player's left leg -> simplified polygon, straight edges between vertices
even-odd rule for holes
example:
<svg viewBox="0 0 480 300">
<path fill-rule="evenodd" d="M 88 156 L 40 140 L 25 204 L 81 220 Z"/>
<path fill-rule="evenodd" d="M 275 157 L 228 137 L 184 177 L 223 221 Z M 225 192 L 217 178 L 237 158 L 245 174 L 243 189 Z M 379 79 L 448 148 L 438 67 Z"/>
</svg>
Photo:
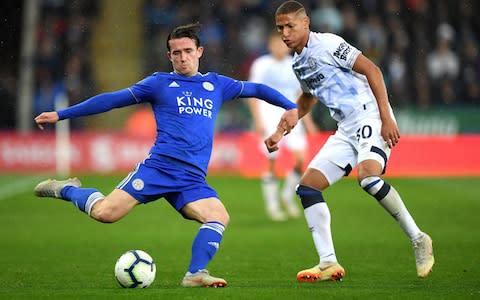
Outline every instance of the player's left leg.
<svg viewBox="0 0 480 300">
<path fill-rule="evenodd" d="M 214 256 L 218 250 L 222 239 L 225 228 L 228 224 L 229 220 L 229 215 L 221 201 L 215 197 L 211 197 L 188 203 L 181 210 L 182 214 L 187 218 L 195 220 L 202 223 L 192 245 L 192 256 L 188 271 L 181 282 L 184 287 L 225 287 L 228 283 L 222 278 L 214 277 L 210 275 L 206 268 L 208 264 Z"/>
<path fill-rule="evenodd" d="M 410 213 L 405 206 L 399 194 L 394 187 L 383 180 L 380 176 L 383 172 L 384 164 L 374 159 L 368 159 L 360 162 L 358 166 L 358 179 L 361 186 L 365 191 L 377 199 L 380 205 L 395 219 L 411 241 L 413 245 L 416 259 L 417 275 L 420 277 L 425 277 L 430 273 L 434 263 L 434 259 L 432 245 L 432 241 L 430 237 L 419 229 Z"/>
<path fill-rule="evenodd" d="M 64 200 L 72 202 L 75 206 L 83 212 L 90 215 L 90 212 L 94 204 L 105 197 L 105 196 L 96 189 L 92 188 L 81 188 L 81 181 L 77 178 L 71 178 L 64 180 L 49 179 L 41 182 L 34 188 L 34 194 L 39 197 L 50 197 Z"/>
<path fill-rule="evenodd" d="M 81 188 L 81 183 L 79 179 L 75 178 L 71 178 L 66 180 L 59 180 L 49 179 L 41 182 L 34 188 L 34 194 L 40 197 L 49 197 L 56 198 L 72 202 L 78 209 L 100 222 L 109 223 L 117 221 L 128 213 L 135 205 L 140 203 L 127 193 L 121 190 L 116 189 L 106 197 L 95 188 Z"/>
</svg>

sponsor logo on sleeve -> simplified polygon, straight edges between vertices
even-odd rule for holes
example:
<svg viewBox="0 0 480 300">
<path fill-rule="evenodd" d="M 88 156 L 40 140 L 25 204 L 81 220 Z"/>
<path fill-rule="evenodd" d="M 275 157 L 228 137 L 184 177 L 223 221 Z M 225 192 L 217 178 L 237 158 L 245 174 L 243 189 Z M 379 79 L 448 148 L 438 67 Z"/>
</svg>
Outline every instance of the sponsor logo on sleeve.
<svg viewBox="0 0 480 300">
<path fill-rule="evenodd" d="M 348 55 L 351 50 L 351 46 L 345 42 L 342 42 L 338 47 L 332 55 L 342 60 L 346 61 Z"/>
</svg>

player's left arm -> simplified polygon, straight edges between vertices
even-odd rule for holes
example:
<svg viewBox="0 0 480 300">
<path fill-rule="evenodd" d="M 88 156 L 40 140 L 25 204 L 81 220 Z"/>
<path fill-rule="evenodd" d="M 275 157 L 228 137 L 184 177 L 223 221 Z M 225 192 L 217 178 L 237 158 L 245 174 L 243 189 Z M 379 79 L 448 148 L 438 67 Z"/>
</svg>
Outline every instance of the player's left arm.
<svg viewBox="0 0 480 300">
<path fill-rule="evenodd" d="M 360 53 L 357 57 L 353 66 L 352 70 L 366 76 L 371 89 L 376 99 L 378 106 L 382 123 L 381 134 L 388 145 L 391 148 L 397 144 L 400 137 L 399 129 L 391 114 L 391 109 L 386 88 L 383 77 L 383 75 L 379 67 L 364 55 Z"/>
</svg>

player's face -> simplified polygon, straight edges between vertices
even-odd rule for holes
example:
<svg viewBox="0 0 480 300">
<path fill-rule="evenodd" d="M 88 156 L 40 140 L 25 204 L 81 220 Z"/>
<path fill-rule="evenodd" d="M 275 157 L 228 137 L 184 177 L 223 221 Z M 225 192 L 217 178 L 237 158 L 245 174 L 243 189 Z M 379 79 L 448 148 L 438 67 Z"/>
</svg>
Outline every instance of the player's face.
<svg viewBox="0 0 480 300">
<path fill-rule="evenodd" d="M 189 38 L 185 37 L 186 38 L 173 39 L 169 41 L 170 50 L 167 54 L 169 59 L 172 63 L 173 68 L 176 73 L 187 76 L 192 76 L 198 74 L 199 64 L 199 60 L 203 53 L 203 47 L 197 47 L 195 41 Z"/>
<path fill-rule="evenodd" d="M 276 27 L 281 36 L 283 41 L 289 48 L 293 49 L 299 54 L 306 45 L 308 41 L 309 33 L 309 18 L 305 14 L 299 13 L 290 13 L 288 14 L 283 14 L 276 16 Z"/>
</svg>

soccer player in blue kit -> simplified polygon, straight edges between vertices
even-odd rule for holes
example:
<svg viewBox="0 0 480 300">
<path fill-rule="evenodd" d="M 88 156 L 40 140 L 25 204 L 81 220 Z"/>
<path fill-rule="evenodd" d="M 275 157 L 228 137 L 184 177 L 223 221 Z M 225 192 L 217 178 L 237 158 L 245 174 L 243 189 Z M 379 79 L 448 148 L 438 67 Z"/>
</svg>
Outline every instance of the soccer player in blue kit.
<svg viewBox="0 0 480 300">
<path fill-rule="evenodd" d="M 113 92 L 100 94 L 80 103 L 60 111 L 44 112 L 35 118 L 37 125 L 43 130 L 43 124 L 56 122 L 60 120 L 96 114 L 143 102 L 150 102 L 157 124 L 157 136 L 150 153 L 109 195 L 105 196 L 95 188 L 81 188 L 81 182 L 76 178 L 59 181 L 50 179 L 44 181 L 35 186 L 34 193 L 40 197 L 52 197 L 70 201 L 81 210 L 97 221 L 109 223 L 119 220 L 138 204 L 151 202 L 163 197 L 185 218 L 195 220 L 202 224 L 192 244 L 192 252 L 190 264 L 181 284 L 185 287 L 223 287 L 228 284 L 224 279 L 211 276 L 206 269 L 207 265 L 219 248 L 225 228 L 229 221 L 229 215 L 214 189 L 208 185 L 205 178 L 211 154 L 214 131 L 214 125 L 219 109 L 224 102 L 241 97 L 256 97 L 289 111 L 279 124 L 286 132 L 294 127 L 298 119 L 297 106 L 275 90 L 265 85 L 239 81 L 212 72 L 204 74 L 198 72 L 200 59 L 204 50 L 200 43 L 198 36 L 199 24 L 190 24 L 174 28 L 167 38 L 167 55 L 173 66 L 173 73 L 156 72 L 128 88 Z"/>
<path fill-rule="evenodd" d="M 395 188 L 381 178 L 386 169 L 391 150 L 399 141 L 400 135 L 388 97 L 381 70 L 369 59 L 339 36 L 331 33 L 310 32 L 310 20 L 303 5 L 296 1 L 286 1 L 278 7 L 275 14 L 276 27 L 286 45 L 295 51 L 292 66 L 303 91 L 297 101 L 299 117 L 303 117 L 318 101 L 328 107 L 330 114 L 337 122 L 338 129 L 327 141 L 313 159 L 301 179 L 297 189 L 319 258 L 319 264 L 297 273 L 297 280 L 301 282 L 316 282 L 328 280 L 341 280 L 345 275 L 345 269 L 339 264 L 334 248 L 330 225 L 331 218 L 329 209 L 323 196 L 323 191 L 350 173 L 353 167 L 357 167 L 359 184 L 363 190 L 378 200 L 379 204 L 396 220 L 413 245 L 418 277 L 425 278 L 431 272 L 434 262 L 432 239 L 418 227 Z M 270 151 L 275 151 L 283 135 L 280 125 L 275 133 L 264 141 Z"/>
</svg>

